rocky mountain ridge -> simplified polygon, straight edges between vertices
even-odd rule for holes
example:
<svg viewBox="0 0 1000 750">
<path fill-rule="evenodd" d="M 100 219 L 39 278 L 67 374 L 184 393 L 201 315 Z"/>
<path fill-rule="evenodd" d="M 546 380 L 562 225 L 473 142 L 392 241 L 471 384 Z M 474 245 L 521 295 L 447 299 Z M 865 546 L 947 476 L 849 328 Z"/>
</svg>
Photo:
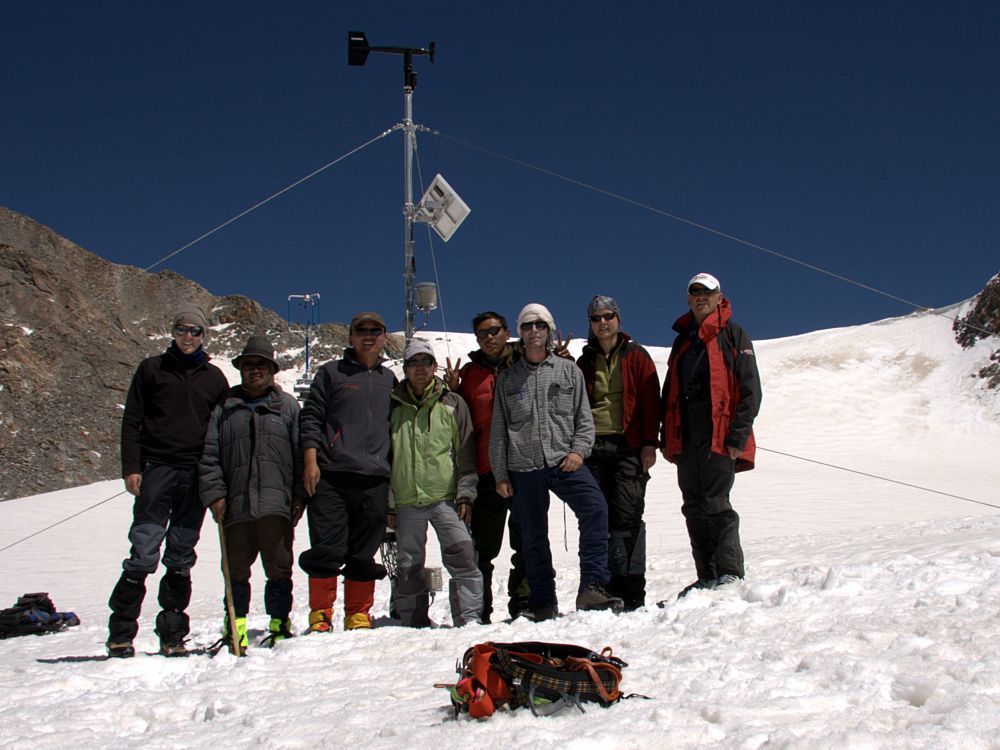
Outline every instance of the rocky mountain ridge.
<svg viewBox="0 0 1000 750">
<path fill-rule="evenodd" d="M 266 334 L 279 352 L 287 352 L 282 365 L 301 369 L 304 364 L 304 336 L 279 315 L 244 296 L 215 296 L 198 284 L 171 271 L 154 273 L 104 260 L 26 216 L 0 207 L 0 500 L 84 484 L 120 476 L 118 443 L 121 415 L 131 376 L 140 360 L 163 351 L 170 342 L 170 322 L 180 302 L 198 303 L 208 314 L 211 330 L 205 349 L 215 358 L 228 358 L 239 352 L 250 334 Z M 347 325 L 326 323 L 312 329 L 310 360 L 319 363 L 340 355 L 347 344 Z M 390 353 L 400 346 L 392 340 Z"/>
</svg>

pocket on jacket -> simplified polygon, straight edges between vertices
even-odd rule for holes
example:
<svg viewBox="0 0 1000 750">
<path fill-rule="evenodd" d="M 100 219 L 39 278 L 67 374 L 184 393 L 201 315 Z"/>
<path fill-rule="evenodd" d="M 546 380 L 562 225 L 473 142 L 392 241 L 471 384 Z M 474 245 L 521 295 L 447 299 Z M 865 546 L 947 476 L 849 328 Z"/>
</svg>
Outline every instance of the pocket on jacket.
<svg viewBox="0 0 1000 750">
<path fill-rule="evenodd" d="M 328 422 L 325 427 L 325 431 L 327 439 L 327 450 L 332 453 L 340 438 L 341 432 L 339 428 L 335 429 Z"/>
<path fill-rule="evenodd" d="M 507 415 L 510 425 L 515 426 L 523 424 L 531 418 L 532 412 L 531 402 L 526 389 L 518 389 L 513 391 L 505 392 L 505 399 Z"/>
<path fill-rule="evenodd" d="M 556 382 L 551 385 L 549 391 L 549 398 L 552 409 L 554 413 L 562 415 L 569 415 L 573 413 L 576 400 L 575 395 L 576 387 L 570 383 L 560 383 Z"/>
</svg>

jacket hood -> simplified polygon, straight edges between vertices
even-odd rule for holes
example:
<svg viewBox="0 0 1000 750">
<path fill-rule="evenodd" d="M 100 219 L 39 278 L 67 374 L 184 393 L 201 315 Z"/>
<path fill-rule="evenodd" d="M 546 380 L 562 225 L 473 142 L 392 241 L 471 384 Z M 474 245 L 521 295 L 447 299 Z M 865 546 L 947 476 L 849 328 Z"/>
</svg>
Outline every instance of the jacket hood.
<svg viewBox="0 0 1000 750">
<path fill-rule="evenodd" d="M 516 345 L 508 342 L 497 360 L 497 364 L 491 363 L 483 351 L 479 349 L 469 353 L 469 360 L 475 364 L 495 372 L 506 368 L 515 363 L 522 355 L 521 349 Z"/>
<path fill-rule="evenodd" d="M 714 338 L 726 325 L 732 317 L 731 304 L 727 298 L 723 297 L 718 307 L 707 317 L 702 322 L 698 330 L 699 338 L 706 341 Z M 672 329 L 679 334 L 687 334 L 696 324 L 693 312 L 689 311 L 675 321 Z"/>
<path fill-rule="evenodd" d="M 391 396 L 392 399 L 402 403 L 418 407 L 424 404 L 439 401 L 449 390 L 443 380 L 436 375 L 428 388 L 431 392 L 425 392 L 424 398 L 419 401 L 415 401 L 409 388 L 407 380 L 401 381 L 394 386 Z"/>
</svg>

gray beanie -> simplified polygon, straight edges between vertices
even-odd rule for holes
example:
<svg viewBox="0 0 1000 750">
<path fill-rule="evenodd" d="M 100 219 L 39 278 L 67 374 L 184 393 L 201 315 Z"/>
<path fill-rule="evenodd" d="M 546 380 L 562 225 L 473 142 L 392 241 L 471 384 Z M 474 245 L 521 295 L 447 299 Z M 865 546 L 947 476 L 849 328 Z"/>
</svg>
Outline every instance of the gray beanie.
<svg viewBox="0 0 1000 750">
<path fill-rule="evenodd" d="M 172 326 L 173 327 L 179 324 L 187 324 L 198 325 L 207 332 L 208 326 L 207 318 L 202 308 L 195 304 L 191 303 L 185 303 L 178 308 L 173 319 Z"/>
</svg>

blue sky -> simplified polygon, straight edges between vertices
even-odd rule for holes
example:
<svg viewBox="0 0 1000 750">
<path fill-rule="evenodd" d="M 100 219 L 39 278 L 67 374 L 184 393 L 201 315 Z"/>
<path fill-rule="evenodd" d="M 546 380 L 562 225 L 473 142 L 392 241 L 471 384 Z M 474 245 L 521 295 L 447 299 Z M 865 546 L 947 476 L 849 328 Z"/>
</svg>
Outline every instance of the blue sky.
<svg viewBox="0 0 1000 750">
<path fill-rule="evenodd" d="M 5 41 L 0 47 L 0 205 L 25 213 L 104 258 L 145 267 L 263 199 L 388 129 L 402 118 L 402 60 L 374 53 L 364 68 L 346 65 L 346 32 L 363 29 L 373 45 L 437 46 L 436 62 L 418 58 L 413 120 L 448 135 L 419 134 L 419 180 L 441 171 L 473 210 L 449 244 L 433 243 L 445 314 L 432 313 L 429 328 L 465 331 L 474 312 L 493 307 L 512 317 L 529 300 L 547 303 L 561 328 L 584 334 L 586 304 L 596 292 L 618 297 L 625 329 L 647 344 L 669 345 L 671 323 L 685 309 L 684 284 L 698 270 L 717 274 L 740 322 L 754 338 L 771 338 L 909 313 L 911 307 L 720 236 L 492 155 L 487 149 L 770 249 L 924 306 L 942 306 L 970 297 L 1000 268 L 1000 96 L 1000 4 L 900 2 L 472 3 L 407 4 L 386 0 L 376 3 L 49 2 L 9 4 L 4 11 Z M 357 309 L 378 308 L 393 328 L 401 328 L 403 300 L 402 138 L 397 132 L 360 151 L 161 265 L 194 279 L 216 294 L 245 293 L 284 315 L 289 293 L 320 292 L 322 320 L 346 322 Z M 417 280 L 434 280 L 431 246 L 423 228 L 416 233 Z"/>
</svg>

